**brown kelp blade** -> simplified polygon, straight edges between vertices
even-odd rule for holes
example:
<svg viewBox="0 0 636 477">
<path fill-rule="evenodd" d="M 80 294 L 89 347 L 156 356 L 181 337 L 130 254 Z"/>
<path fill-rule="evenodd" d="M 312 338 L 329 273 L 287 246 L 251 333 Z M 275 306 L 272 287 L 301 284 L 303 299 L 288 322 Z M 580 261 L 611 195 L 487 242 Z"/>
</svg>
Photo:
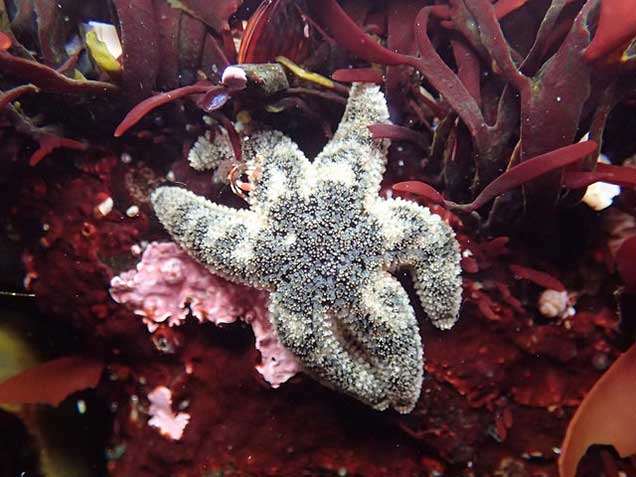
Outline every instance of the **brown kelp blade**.
<svg viewBox="0 0 636 477">
<path fill-rule="evenodd" d="M 620 455 L 625 457 L 636 453 L 636 407 L 633 402 L 636 391 L 636 345 L 632 345 L 628 351 L 621 355 L 589 391 L 570 422 L 565 436 L 559 461 L 559 476 L 564 477 L 575 477 L 577 465 L 589 446 L 596 444 L 613 445 Z"/>
<path fill-rule="evenodd" d="M 85 389 L 96 387 L 100 379 L 104 366 L 101 362 L 77 356 L 67 356 L 43 363 L 27 369 L 11 377 L 0 383 L 0 403 L 23 404 L 34 404 L 41 403 L 57 405 L 72 393 Z"/>
</svg>

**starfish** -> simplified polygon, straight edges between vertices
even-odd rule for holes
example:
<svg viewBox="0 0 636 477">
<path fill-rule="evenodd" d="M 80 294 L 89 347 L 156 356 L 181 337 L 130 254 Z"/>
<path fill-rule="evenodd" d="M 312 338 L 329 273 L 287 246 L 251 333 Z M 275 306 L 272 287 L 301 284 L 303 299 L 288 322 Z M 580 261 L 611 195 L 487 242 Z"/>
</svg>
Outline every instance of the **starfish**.
<svg viewBox="0 0 636 477">
<path fill-rule="evenodd" d="M 447 330 L 456 322 L 461 301 L 460 252 L 452 228 L 427 208 L 402 199 L 384 199 L 379 196 L 380 184 L 386 163 L 387 141 L 372 140 L 366 125 L 388 121 L 387 104 L 378 86 L 353 84 L 342 121 L 332 139 L 311 163 L 292 140 L 276 130 L 253 135 L 244 143 L 251 176 L 248 209 L 235 209 L 213 203 L 180 187 L 160 187 L 151 196 L 156 215 L 174 239 L 194 257 L 214 273 L 270 292 L 269 314 L 281 343 L 298 358 L 305 371 L 323 384 L 350 395 L 380 411 L 391 407 L 402 413 L 411 412 L 419 398 L 423 376 L 423 351 L 417 321 L 406 291 L 391 273 L 404 268 L 411 272 L 421 305 L 436 327 Z"/>
</svg>

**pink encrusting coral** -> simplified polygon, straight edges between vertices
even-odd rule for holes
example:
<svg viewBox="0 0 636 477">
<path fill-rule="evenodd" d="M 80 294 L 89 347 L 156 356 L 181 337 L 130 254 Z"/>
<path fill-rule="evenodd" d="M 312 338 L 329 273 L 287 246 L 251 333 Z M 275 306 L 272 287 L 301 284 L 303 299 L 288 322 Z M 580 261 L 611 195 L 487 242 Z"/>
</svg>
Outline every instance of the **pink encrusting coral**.
<svg viewBox="0 0 636 477">
<path fill-rule="evenodd" d="M 141 316 L 152 334 L 163 322 L 170 326 L 180 326 L 191 312 L 200 322 L 208 321 L 218 325 L 234 322 L 241 319 L 252 327 L 255 337 L 256 348 L 261 352 L 261 362 L 256 369 L 272 387 L 277 387 L 301 370 L 293 355 L 281 345 L 268 318 L 266 293 L 231 283 L 212 274 L 174 243 L 168 242 L 161 243 L 153 242 L 146 248 L 136 269 L 125 272 L 112 279 L 110 293 L 115 302 L 124 304 L 136 314 Z"/>
<path fill-rule="evenodd" d="M 244 309 L 238 303 L 241 294 L 245 294 L 246 290 L 231 286 L 221 279 L 212 275 L 194 261 L 174 243 L 150 243 L 135 270 L 131 270 L 113 278 L 111 282 L 111 295 L 116 302 L 126 304 L 138 315 L 142 316 L 150 332 L 154 332 L 160 324 L 165 322 L 170 326 L 180 325 L 187 317 L 190 312 L 200 321 L 209 320 L 216 324 L 234 322 Z"/>
<path fill-rule="evenodd" d="M 301 367 L 294 356 L 281 344 L 269 319 L 266 309 L 266 303 L 267 299 L 265 295 L 261 293 L 262 304 L 256 306 L 253 311 L 247 313 L 241 318 L 251 326 L 255 337 L 255 345 L 261 355 L 261 361 L 256 367 L 257 370 L 270 385 L 275 388 L 285 382 L 296 374 L 301 371 Z"/>
<path fill-rule="evenodd" d="M 150 419 L 148 425 L 158 428 L 159 432 L 164 436 L 174 440 L 179 440 L 183 435 L 184 430 L 190 420 L 191 415 L 181 412 L 175 414 L 172 409 L 172 393 L 170 389 L 164 386 L 158 386 L 148 394 L 148 399 L 150 403 L 149 410 Z"/>
</svg>

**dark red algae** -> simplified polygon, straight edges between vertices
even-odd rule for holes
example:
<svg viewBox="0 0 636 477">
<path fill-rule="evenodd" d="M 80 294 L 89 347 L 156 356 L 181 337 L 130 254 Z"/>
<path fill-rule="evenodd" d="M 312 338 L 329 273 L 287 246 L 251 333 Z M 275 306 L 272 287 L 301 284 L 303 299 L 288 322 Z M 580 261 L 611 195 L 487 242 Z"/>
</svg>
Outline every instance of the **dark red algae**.
<svg viewBox="0 0 636 477">
<path fill-rule="evenodd" d="M 0 3 L 0 270 L 0 428 L 19 436 L 21 451 L 1 453 L 0 475 L 147 477 L 314 476 L 529 477 L 636 477 L 634 391 L 636 317 L 636 119 L 636 11 L 628 0 L 393 0 L 222 0 L 63 2 L 8 0 Z M 372 141 L 391 141 L 381 195 L 420 202 L 452 226 L 461 250 L 463 301 L 458 324 L 443 332 L 430 325 L 407 275 L 396 271 L 412 302 L 424 346 L 425 376 L 418 402 L 409 414 L 376 410 L 310 379 L 255 314 L 265 313 L 267 295 L 215 279 L 215 290 L 181 289 L 175 255 L 141 263 L 145 252 L 171 240 L 151 210 L 150 195 L 161 184 L 174 183 L 229 207 L 243 208 L 259 172 L 246 165 L 250 133 L 259 128 L 280 130 L 313 158 L 335 133 L 352 82 L 376 84 L 387 99 L 392 124 L 367 124 Z M 62 448 L 53 436 L 86 436 L 81 446 Z"/>
</svg>

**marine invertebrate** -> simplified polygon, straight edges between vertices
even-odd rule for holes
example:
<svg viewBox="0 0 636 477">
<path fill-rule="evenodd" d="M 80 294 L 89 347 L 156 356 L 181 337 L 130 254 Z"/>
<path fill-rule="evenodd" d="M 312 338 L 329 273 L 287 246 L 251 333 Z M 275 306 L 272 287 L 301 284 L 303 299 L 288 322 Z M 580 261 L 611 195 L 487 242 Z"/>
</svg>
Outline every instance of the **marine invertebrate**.
<svg viewBox="0 0 636 477">
<path fill-rule="evenodd" d="M 325 384 L 349 394 L 379 410 L 392 407 L 401 412 L 410 412 L 419 397 L 422 378 L 422 346 L 415 317 L 404 288 L 389 272 L 404 267 L 411 270 L 422 306 L 437 327 L 448 330 L 456 321 L 461 300 L 460 262 L 459 248 L 451 228 L 426 208 L 402 200 L 381 199 L 378 195 L 386 160 L 386 142 L 372 140 L 366 125 L 388 121 L 387 105 L 378 87 L 354 84 L 338 132 L 311 164 L 292 141 L 276 131 L 253 135 L 248 145 L 248 169 L 254 170 L 249 198 L 251 210 L 235 210 L 210 202 L 181 188 L 163 187 L 153 193 L 152 200 L 157 216 L 176 241 L 215 273 L 271 292 L 269 312 L 282 344 L 298 357 L 306 371 Z"/>
<path fill-rule="evenodd" d="M 575 313 L 574 309 L 570 306 L 570 298 L 567 291 L 559 291 L 551 289 L 545 289 L 539 297 L 537 304 L 537 308 L 542 315 L 548 318 L 564 317 Z"/>
</svg>

